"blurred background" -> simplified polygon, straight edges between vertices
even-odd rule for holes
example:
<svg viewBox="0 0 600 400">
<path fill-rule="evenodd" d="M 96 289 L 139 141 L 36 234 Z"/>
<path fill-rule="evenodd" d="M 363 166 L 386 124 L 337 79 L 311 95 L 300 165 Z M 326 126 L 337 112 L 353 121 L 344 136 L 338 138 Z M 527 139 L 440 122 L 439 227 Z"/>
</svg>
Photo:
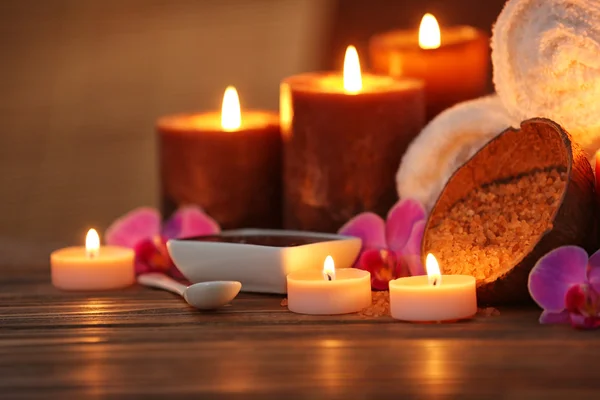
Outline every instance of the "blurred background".
<svg viewBox="0 0 600 400">
<path fill-rule="evenodd" d="M 158 117 L 166 114 L 220 108 L 224 88 L 231 83 L 237 87 L 243 108 L 278 108 L 279 80 L 289 75 L 305 71 L 341 68 L 344 50 L 348 44 L 356 44 L 366 64 L 366 44 L 371 34 L 395 28 L 417 28 L 423 13 L 433 12 L 442 26 L 468 24 L 489 31 L 505 0 L 80 0 L 1 0 L 0 5 L 0 224 L 0 252 L 3 264 L 46 263 L 50 250 L 69 244 L 83 244 L 85 234 L 91 226 L 104 230 L 112 220 L 131 209 L 143 205 L 158 206 L 158 187 L 154 124 Z"/>
</svg>

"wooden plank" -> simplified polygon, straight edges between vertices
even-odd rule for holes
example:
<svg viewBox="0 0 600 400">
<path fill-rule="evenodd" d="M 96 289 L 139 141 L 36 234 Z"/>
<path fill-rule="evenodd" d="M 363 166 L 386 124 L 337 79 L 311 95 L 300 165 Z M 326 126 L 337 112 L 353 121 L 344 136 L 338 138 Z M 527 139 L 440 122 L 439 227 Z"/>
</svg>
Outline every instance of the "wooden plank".
<svg viewBox="0 0 600 400">
<path fill-rule="evenodd" d="M 68 293 L 57 291 L 49 284 L 46 269 L 29 271 L 29 280 L 17 274 L 5 275 L 0 282 L 0 391 L 2 398 L 67 398 L 141 396 L 153 398 L 168 398 L 192 395 L 201 398 L 337 398 L 352 399 L 391 398 L 532 399 L 597 398 L 600 381 L 594 361 L 600 358 L 600 347 L 597 332 L 579 332 L 563 326 L 541 326 L 537 323 L 538 309 L 502 309 L 499 316 L 477 318 L 469 322 L 454 324 L 411 324 L 395 321 L 388 317 L 372 319 L 354 315 L 327 317 L 295 315 L 280 305 L 282 296 L 242 294 L 228 307 L 216 312 L 200 312 L 189 307 L 180 299 L 168 293 L 137 287 L 117 292 L 91 293 Z"/>
</svg>

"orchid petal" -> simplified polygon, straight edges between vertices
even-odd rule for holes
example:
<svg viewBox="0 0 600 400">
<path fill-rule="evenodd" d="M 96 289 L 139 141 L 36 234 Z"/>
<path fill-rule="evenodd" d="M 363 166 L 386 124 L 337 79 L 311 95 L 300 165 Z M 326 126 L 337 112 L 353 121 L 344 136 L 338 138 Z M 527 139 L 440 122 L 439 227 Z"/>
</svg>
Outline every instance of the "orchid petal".
<svg viewBox="0 0 600 400">
<path fill-rule="evenodd" d="M 135 261 L 134 266 L 135 276 L 150 272 L 154 272 L 145 262 Z"/>
<path fill-rule="evenodd" d="M 181 238 L 216 234 L 220 232 L 220 228 L 217 222 L 198 207 L 194 206 L 185 206 L 178 209 L 165 224 L 163 228 L 163 236 L 168 239 L 177 238 Z"/>
<path fill-rule="evenodd" d="M 568 311 L 563 311 L 559 313 L 555 313 L 546 311 L 543 311 L 538 321 L 542 324 L 568 324 L 570 321 L 570 315 Z"/>
<path fill-rule="evenodd" d="M 369 271 L 371 275 L 371 285 L 373 290 L 388 290 L 389 281 L 397 278 L 397 260 L 394 253 L 386 249 L 368 249 L 362 253 L 359 259 L 358 268 Z"/>
<path fill-rule="evenodd" d="M 375 249 L 368 249 L 363 252 L 361 252 L 358 258 L 354 267 L 355 268 L 363 270 L 370 272 L 374 271 L 380 263 L 381 259 L 379 252 L 379 250 Z"/>
<path fill-rule="evenodd" d="M 571 313 L 575 312 L 579 312 L 580 310 L 584 309 L 588 298 L 587 291 L 587 285 L 583 284 L 579 284 L 570 287 L 565 296 L 565 309 Z"/>
<path fill-rule="evenodd" d="M 171 265 L 171 266 L 168 271 L 168 275 L 177 280 L 187 280 L 187 279 L 183 274 L 175 265 Z"/>
<path fill-rule="evenodd" d="M 426 222 L 427 221 L 423 220 L 418 222 L 414 225 L 407 243 L 402 252 L 402 258 L 408 266 L 408 269 L 411 276 L 424 275 L 426 274 L 422 261 L 421 252 L 421 248 Z"/>
<path fill-rule="evenodd" d="M 143 207 L 131 211 L 113 222 L 105 233 L 105 238 L 106 244 L 121 246 L 132 248 L 139 242 L 159 234 L 161 220 L 160 215 L 157 210 L 147 207 Z"/>
<path fill-rule="evenodd" d="M 396 268 L 396 274 L 397 278 L 406 277 L 412 276 L 411 275 L 407 261 L 407 258 L 405 257 L 400 256 L 397 263 Z"/>
<path fill-rule="evenodd" d="M 136 256 L 136 263 L 144 264 L 149 272 L 159 272 L 166 273 L 172 264 L 173 264 L 168 254 L 164 240 L 164 239 L 159 236 L 155 236 L 154 238 L 140 241 L 134 248 Z"/>
<path fill-rule="evenodd" d="M 405 199 L 400 201 L 389 211 L 385 228 L 386 237 L 388 246 L 392 251 L 401 251 L 405 246 L 409 240 L 414 225 L 425 218 L 425 210 L 421 204 L 417 201 L 412 199 Z"/>
<path fill-rule="evenodd" d="M 587 274 L 589 283 L 593 290 L 600 294 L 600 251 L 598 251 L 592 255 L 588 261 L 588 265 L 589 269 Z"/>
<path fill-rule="evenodd" d="M 535 302 L 547 311 L 554 312 L 559 312 L 565 309 L 565 296 L 571 286 L 585 282 L 586 278 L 586 268 L 588 260 L 588 256 L 584 249 L 576 246 L 565 246 L 556 249 L 550 252 L 540 259 L 533 268 L 529 276 L 528 288 L 531 295 Z"/>
<path fill-rule="evenodd" d="M 600 327 L 600 318 L 592 316 L 585 316 L 580 314 L 570 313 L 570 320 L 571 324 L 574 328 L 583 329 L 595 329 Z"/>
<path fill-rule="evenodd" d="M 371 212 L 366 212 L 358 215 L 348 221 L 345 225 L 341 227 L 338 233 L 342 235 L 352 236 L 360 238 L 362 241 L 362 249 L 377 248 L 385 248 L 387 247 L 385 239 L 385 222 L 381 217 Z"/>
</svg>

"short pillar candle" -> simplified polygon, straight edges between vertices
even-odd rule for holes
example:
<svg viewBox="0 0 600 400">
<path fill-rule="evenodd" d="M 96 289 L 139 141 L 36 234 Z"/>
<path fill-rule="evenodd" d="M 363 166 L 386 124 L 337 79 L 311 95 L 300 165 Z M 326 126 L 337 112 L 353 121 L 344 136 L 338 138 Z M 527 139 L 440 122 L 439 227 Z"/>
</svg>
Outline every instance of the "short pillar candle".
<svg viewBox="0 0 600 400">
<path fill-rule="evenodd" d="M 372 302 L 370 272 L 352 268 L 335 269 L 333 260 L 329 255 L 325 261 L 323 271 L 303 270 L 290 273 L 287 277 L 288 310 L 297 313 L 315 315 L 332 315 L 354 313 L 370 306 Z"/>
<path fill-rule="evenodd" d="M 390 300 L 390 310 L 393 318 L 404 321 L 417 322 L 452 322 L 472 318 L 477 312 L 476 287 L 476 281 L 473 276 L 461 275 L 441 275 L 438 264 L 434 256 L 430 254 L 427 258 L 426 263 L 428 275 L 400 278 L 389 282 Z"/>
<path fill-rule="evenodd" d="M 180 206 L 191 204 L 200 206 L 225 229 L 246 228 L 281 228 L 281 141 L 278 113 L 264 111 L 241 111 L 237 93 L 232 86 L 225 91 L 221 113 L 213 112 L 167 116 L 158 120 L 160 172 L 163 216 L 167 217 Z"/>
<path fill-rule="evenodd" d="M 373 211 L 383 217 L 397 200 L 395 178 L 402 156 L 410 143 L 422 129 L 425 119 L 424 86 L 422 81 L 409 79 L 397 80 L 386 76 L 362 75 L 356 49 L 348 48 L 343 74 L 327 73 L 308 73 L 286 78 L 281 85 L 281 120 L 284 145 L 284 226 L 289 229 L 335 232 L 349 219 L 362 211 Z"/>
</svg>

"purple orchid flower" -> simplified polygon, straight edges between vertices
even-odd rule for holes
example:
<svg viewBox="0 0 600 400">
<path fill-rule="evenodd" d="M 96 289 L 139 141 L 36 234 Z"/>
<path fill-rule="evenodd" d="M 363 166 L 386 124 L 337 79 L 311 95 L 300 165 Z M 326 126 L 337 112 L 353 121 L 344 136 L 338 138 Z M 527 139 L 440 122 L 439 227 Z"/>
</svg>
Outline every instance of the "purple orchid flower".
<svg viewBox="0 0 600 400">
<path fill-rule="evenodd" d="M 540 323 L 546 324 L 559 323 L 570 323 L 573 327 L 581 329 L 591 329 L 600 327 L 600 251 L 596 252 L 588 259 L 588 255 L 584 249 L 576 246 L 565 246 L 553 250 L 538 261 L 530 273 L 528 285 L 530 294 L 537 304 L 544 309 L 540 317 Z"/>
<path fill-rule="evenodd" d="M 426 212 L 423 206 L 415 200 L 405 199 L 396 203 L 389 212 L 387 216 L 387 222 L 377 215 L 371 212 L 361 213 L 349 221 L 339 230 L 339 234 L 359 237 L 362 241 L 362 247 L 361 252 L 353 267 L 370 271 L 372 288 L 378 290 L 388 290 L 388 281 L 404 276 L 425 274 L 420 255 L 421 251 L 420 247 L 424 232 Z"/>
<path fill-rule="evenodd" d="M 199 208 L 194 206 L 181 207 L 161 228 L 161 215 L 157 210 L 145 207 L 135 209 L 113 222 L 106 232 L 105 237 L 107 245 L 115 245 L 133 248 L 135 252 L 135 270 L 137 275 L 149 272 L 160 272 L 168 274 L 177 279 L 185 279 L 181 273 L 174 264 L 168 253 L 166 244 L 169 239 L 215 234 L 220 232 L 220 226 Z"/>
</svg>

